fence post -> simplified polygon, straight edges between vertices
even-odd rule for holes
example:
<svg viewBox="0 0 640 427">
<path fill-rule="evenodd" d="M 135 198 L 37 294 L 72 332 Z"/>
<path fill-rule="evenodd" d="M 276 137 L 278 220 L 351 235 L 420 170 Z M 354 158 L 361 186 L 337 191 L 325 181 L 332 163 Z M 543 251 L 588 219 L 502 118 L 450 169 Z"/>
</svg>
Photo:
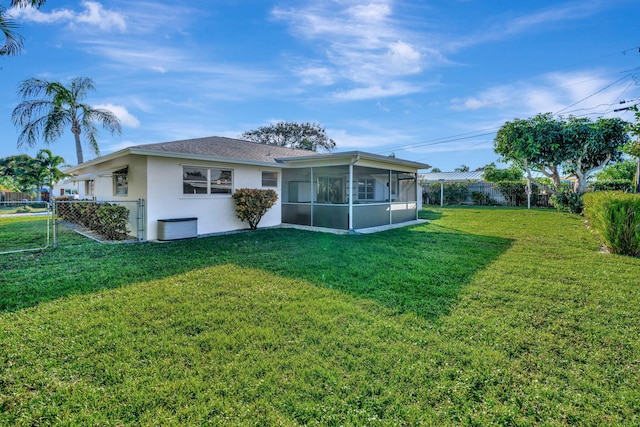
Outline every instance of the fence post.
<svg viewBox="0 0 640 427">
<path fill-rule="evenodd" d="M 140 198 L 137 202 L 137 235 L 138 241 L 143 241 L 145 237 L 145 211 L 144 213 L 145 206 L 144 199 Z"/>
<path fill-rule="evenodd" d="M 57 208 L 57 201 L 53 199 L 52 204 L 52 223 L 53 245 L 53 249 L 56 249 L 58 244 L 57 239 L 57 216 L 56 212 Z"/>
</svg>

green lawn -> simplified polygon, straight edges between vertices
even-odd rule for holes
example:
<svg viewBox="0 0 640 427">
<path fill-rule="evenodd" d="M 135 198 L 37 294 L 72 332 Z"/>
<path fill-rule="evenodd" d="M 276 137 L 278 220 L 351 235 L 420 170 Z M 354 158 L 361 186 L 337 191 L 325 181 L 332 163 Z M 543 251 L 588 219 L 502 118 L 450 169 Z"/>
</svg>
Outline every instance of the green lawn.
<svg viewBox="0 0 640 427">
<path fill-rule="evenodd" d="M 569 425 L 640 425 L 640 259 L 600 253 L 600 246 L 580 217 L 553 211 L 497 208 L 452 208 L 423 211 L 431 223 L 369 235 L 331 235 L 288 229 L 276 229 L 161 244 L 113 245 L 86 244 L 49 251 L 0 256 L 0 425 Z"/>
<path fill-rule="evenodd" d="M 53 237 L 51 223 L 51 215 L 13 215 L 5 217 L 0 217 L 0 253 L 21 250 L 31 250 L 53 247 Z M 59 226 L 57 231 L 58 235 L 58 240 L 63 242 L 63 245 L 75 245 L 89 243 L 89 239 L 63 226 Z M 0 301 L 0 307 L 4 305 L 4 302 Z"/>
</svg>

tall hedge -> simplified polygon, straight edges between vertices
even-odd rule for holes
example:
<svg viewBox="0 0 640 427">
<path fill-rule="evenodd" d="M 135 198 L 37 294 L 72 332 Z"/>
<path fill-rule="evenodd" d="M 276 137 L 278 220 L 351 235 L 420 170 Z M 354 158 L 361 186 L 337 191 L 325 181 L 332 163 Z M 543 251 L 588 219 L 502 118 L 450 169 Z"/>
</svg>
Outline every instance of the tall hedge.
<svg viewBox="0 0 640 427">
<path fill-rule="evenodd" d="M 584 213 L 591 227 L 599 236 L 611 253 L 633 256 L 640 254 L 640 195 L 619 192 L 607 191 L 605 192 L 589 193 L 585 194 L 584 199 L 585 206 Z"/>
</svg>

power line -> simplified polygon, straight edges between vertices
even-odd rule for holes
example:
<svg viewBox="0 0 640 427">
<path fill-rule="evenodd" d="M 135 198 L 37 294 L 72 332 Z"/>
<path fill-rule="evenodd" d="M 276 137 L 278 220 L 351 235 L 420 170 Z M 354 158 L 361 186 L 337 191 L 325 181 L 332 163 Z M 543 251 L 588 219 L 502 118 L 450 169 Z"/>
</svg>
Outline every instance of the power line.
<svg viewBox="0 0 640 427">
<path fill-rule="evenodd" d="M 631 74 L 628 74 L 602 88 L 597 91 L 578 101 L 554 113 L 554 114 L 558 114 L 565 110 L 578 104 L 607 89 L 617 83 L 631 76 Z"/>
</svg>

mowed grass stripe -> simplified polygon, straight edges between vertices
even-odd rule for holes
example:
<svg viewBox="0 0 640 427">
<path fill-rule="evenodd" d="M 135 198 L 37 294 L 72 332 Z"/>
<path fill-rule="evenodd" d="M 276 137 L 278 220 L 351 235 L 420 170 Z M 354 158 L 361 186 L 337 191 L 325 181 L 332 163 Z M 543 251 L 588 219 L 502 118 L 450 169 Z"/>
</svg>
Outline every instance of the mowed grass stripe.
<svg viewBox="0 0 640 427">
<path fill-rule="evenodd" d="M 423 213 L 432 223 L 368 236 L 333 236 L 289 230 L 270 230 L 160 245 L 92 246 L 81 252 L 66 250 L 20 258 L 6 256 L 2 279 L 19 277 L 20 269 L 27 274 L 41 261 L 52 270 L 48 278 L 21 294 L 14 283 L 3 292 L 14 299 L 0 318 L 0 346 L 6 350 L 0 358 L 0 423 L 4 425 L 117 425 L 421 425 L 638 425 L 640 408 L 638 259 L 600 253 L 598 243 L 578 217 L 540 209 L 436 209 Z M 50 266 L 69 254 L 77 258 L 72 277 Z M 98 271 L 96 282 L 90 281 L 87 271 Z"/>
</svg>

